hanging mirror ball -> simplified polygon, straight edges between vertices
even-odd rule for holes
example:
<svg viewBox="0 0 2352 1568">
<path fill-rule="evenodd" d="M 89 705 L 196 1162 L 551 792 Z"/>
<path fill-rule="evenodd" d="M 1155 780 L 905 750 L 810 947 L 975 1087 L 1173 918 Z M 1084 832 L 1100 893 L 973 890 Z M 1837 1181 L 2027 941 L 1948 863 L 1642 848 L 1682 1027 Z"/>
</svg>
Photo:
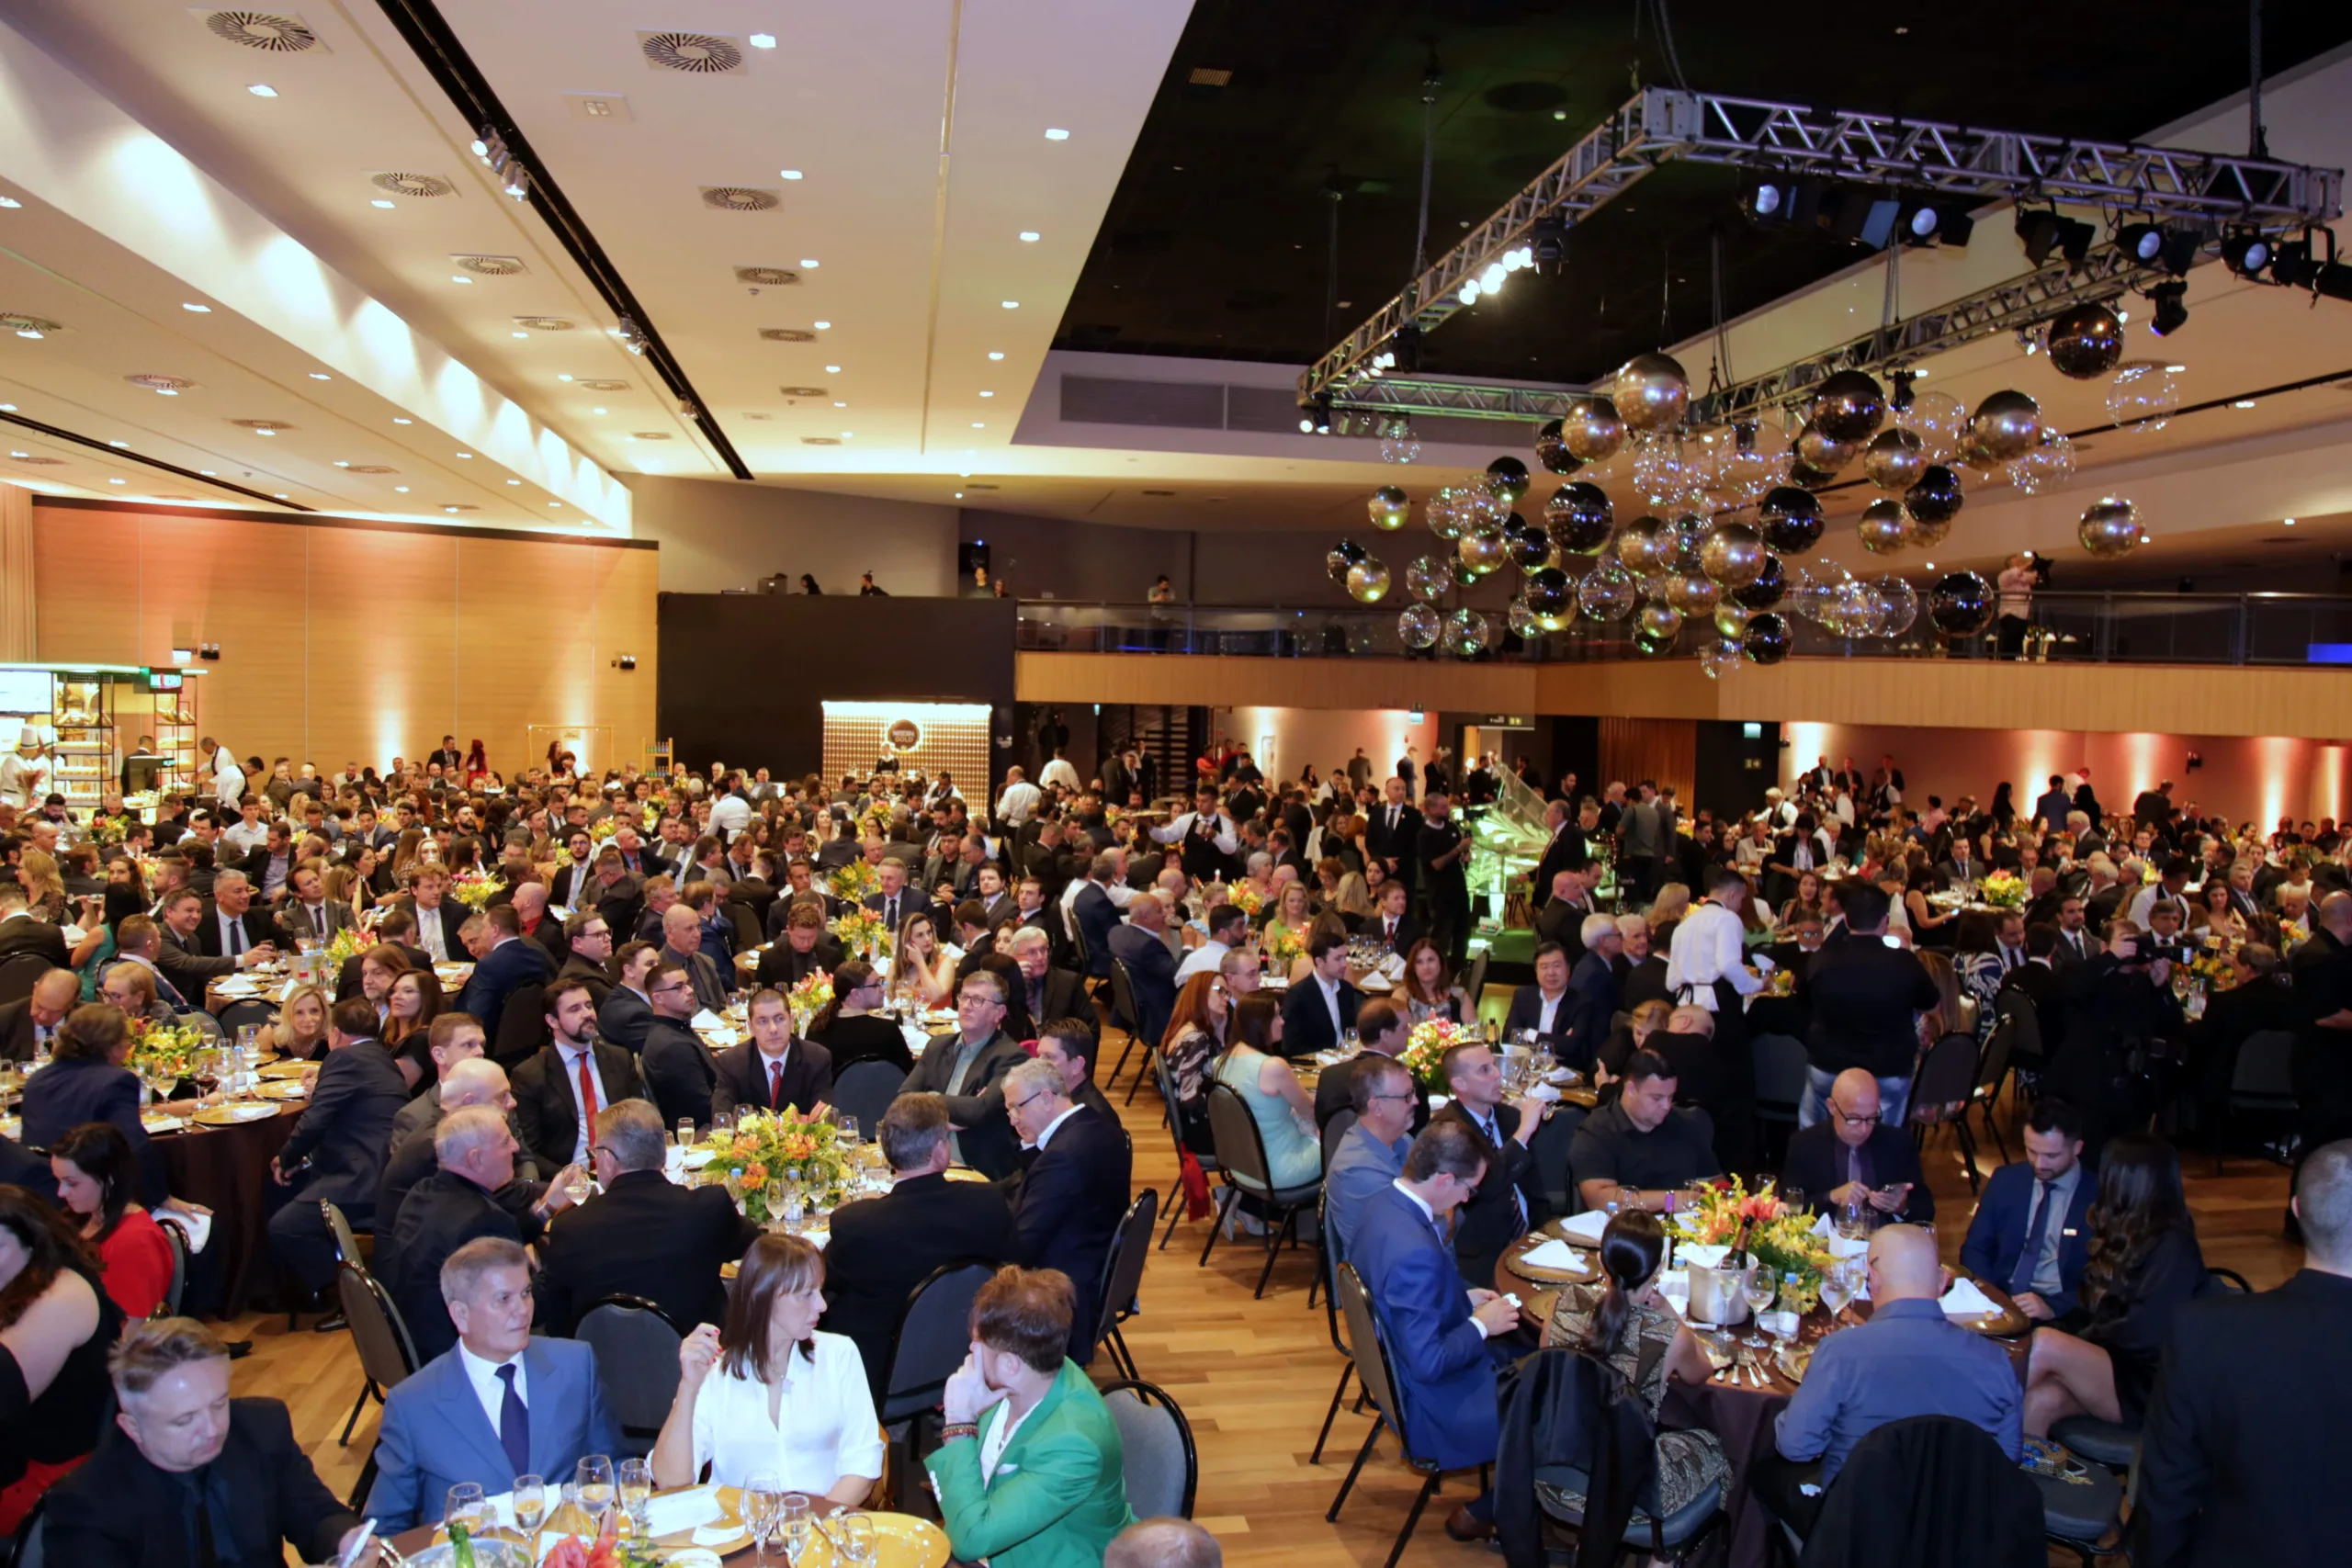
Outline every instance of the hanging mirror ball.
<svg viewBox="0 0 2352 1568">
<path fill-rule="evenodd" d="M 1964 485 L 1979 488 L 1994 485 L 2007 476 L 2009 464 L 1995 457 L 1975 428 L 1972 426 L 1962 432 L 1958 441 L 1951 465 Z"/>
<path fill-rule="evenodd" d="M 1788 619 L 1778 613 L 1767 611 L 1755 615 L 1749 622 L 1742 638 L 1742 650 L 1750 662 L 1766 666 L 1776 665 L 1786 659 L 1791 649 L 1792 634 Z"/>
<path fill-rule="evenodd" d="M 1711 679 L 1720 680 L 1726 675 L 1736 671 L 1741 666 L 1743 655 L 1741 644 L 1736 640 L 1719 639 L 1710 643 L 1700 654 L 1699 660 L 1702 670 Z"/>
<path fill-rule="evenodd" d="M 1947 525 L 1955 518 L 1964 504 L 1965 497 L 1959 477 L 1948 467 L 1931 463 L 1905 495 L 1905 507 L 1916 523 L 1930 525 Z M 1923 536 L 1918 542 L 1928 542 Z"/>
<path fill-rule="evenodd" d="M 1522 600 L 1514 598 L 1507 605 L 1505 621 L 1509 633 L 1523 639 L 1539 631 L 1536 619 L 1531 607 Z"/>
<path fill-rule="evenodd" d="M 1529 469 L 1523 461 L 1513 456 L 1502 456 L 1492 460 L 1486 469 L 1485 486 L 1488 493 L 1514 505 L 1526 492 L 1530 482 Z"/>
<path fill-rule="evenodd" d="M 1721 598 L 1722 588 L 1703 574 L 1695 571 L 1669 576 L 1665 594 L 1668 604 L 1687 615 L 1710 614 Z"/>
<path fill-rule="evenodd" d="M 2063 432 L 2045 427 L 2036 444 L 2008 466 L 2007 476 L 2019 491 L 2031 496 L 2064 486 L 2074 476 L 2076 467 L 2075 452 L 2071 441 Z"/>
<path fill-rule="evenodd" d="M 1815 390 L 1809 410 L 1809 423 L 1828 440 L 1855 445 L 1869 440 L 1880 428 L 1886 414 L 1886 400 L 1882 387 L 1863 371 L 1849 369 L 1836 372 L 1824 379 Z"/>
<path fill-rule="evenodd" d="M 1878 605 L 1874 616 L 1879 635 L 1898 637 L 1908 632 L 1916 622 L 1920 604 L 1916 591 L 1901 577 L 1889 574 L 1874 580 L 1871 586 Z"/>
<path fill-rule="evenodd" d="M 2124 345 L 2124 326 L 2108 301 L 2073 305 L 2048 321 L 2046 350 L 2051 363 L 2062 375 L 2075 379 L 2090 379 L 2108 373 L 2120 362 Z"/>
<path fill-rule="evenodd" d="M 1406 573 L 1407 590 L 1416 600 L 1429 601 L 1440 597 L 1453 585 L 1450 563 L 1429 556 L 1417 557 L 1408 564 Z"/>
<path fill-rule="evenodd" d="M 1709 518 L 1693 513 L 1684 512 L 1674 516 L 1668 525 L 1678 542 L 1673 569 L 1689 573 L 1701 570 L 1700 551 L 1710 528 Z"/>
<path fill-rule="evenodd" d="M 1758 611 L 1768 609 L 1780 603 L 1790 585 L 1787 569 L 1779 556 L 1768 554 L 1764 567 L 1753 581 L 1731 591 L 1730 598 L 1744 607 Z"/>
<path fill-rule="evenodd" d="M 2007 389 L 1991 395 L 1979 404 L 1967 427 L 1984 455 L 1996 462 L 2007 462 L 2022 455 L 2040 435 L 2041 423 L 2038 403 L 2024 392 Z"/>
<path fill-rule="evenodd" d="M 1799 433 L 1794 446 L 1797 463 L 1833 475 L 1842 468 L 1859 454 L 1861 446 L 1856 441 L 1837 439 L 1830 436 L 1817 425 L 1809 423 Z"/>
<path fill-rule="evenodd" d="M 1637 628 L 1634 633 L 1631 640 L 1636 654 L 1645 658 L 1656 658 L 1670 654 L 1675 645 L 1675 638 L 1670 636 L 1662 637 L 1648 631 Z"/>
<path fill-rule="evenodd" d="M 1327 554 L 1327 571 L 1335 582 L 1344 583 L 1350 569 L 1368 558 L 1369 552 L 1360 544 L 1352 540 L 1343 539 Z"/>
<path fill-rule="evenodd" d="M 1928 615 L 1933 625 L 1948 637 L 1967 637 L 1980 634 L 1991 624 L 1996 604 L 1991 584 L 1976 572 L 1963 571 L 1948 574 L 1938 581 L 1928 598 Z"/>
<path fill-rule="evenodd" d="M 1567 575 L 1555 568 L 1544 567 L 1527 573 L 1521 587 L 1521 598 L 1538 622 L 1547 629 L 1555 629 L 1570 609 L 1573 589 Z"/>
<path fill-rule="evenodd" d="M 1755 582 L 1766 570 L 1766 563 L 1771 558 L 1758 530 L 1745 522 L 1726 521 L 1715 525 L 1701 541 L 1698 562 L 1708 577 L 1727 589 L 1736 589 Z"/>
<path fill-rule="evenodd" d="M 1584 462 L 1569 449 L 1563 436 L 1563 421 L 1554 418 L 1540 428 L 1535 444 L 1535 451 L 1540 464 L 1550 473 L 1560 476 L 1572 475 Z"/>
<path fill-rule="evenodd" d="M 1932 522 L 1913 516 L 1910 543 L 1915 547 L 1924 550 L 1941 545 L 1950 535 L 1953 526 L 1951 518 Z"/>
<path fill-rule="evenodd" d="M 1623 444 L 1627 427 L 1610 402 L 1597 399 L 1584 399 L 1574 403 L 1561 421 L 1561 439 L 1570 454 L 1583 462 L 1601 462 L 1615 455 Z"/>
<path fill-rule="evenodd" d="M 1346 587 L 1353 598 L 1363 604 L 1375 604 L 1385 598 L 1391 585 L 1391 572 L 1385 563 L 1374 557 L 1351 566 L 1346 577 Z"/>
<path fill-rule="evenodd" d="M 1952 455 L 1960 432 L 1966 423 L 1966 411 L 1957 399 L 1941 391 L 1914 391 L 1911 409 L 1898 413 L 1898 425 L 1919 434 L 1929 462 L 1947 462 Z"/>
<path fill-rule="evenodd" d="M 1513 513 L 1504 531 L 1504 538 L 1511 560 L 1523 570 L 1532 570 L 1544 566 L 1550 558 L 1553 547 L 1551 536 L 1543 527 L 1531 524 L 1518 513 Z"/>
<path fill-rule="evenodd" d="M 1784 486 L 1769 492 L 1758 506 L 1759 525 L 1765 543 L 1783 557 L 1803 555 L 1812 550 L 1821 538 L 1825 527 L 1820 501 L 1808 491 Z"/>
<path fill-rule="evenodd" d="M 1819 492 L 1836 483 L 1838 476 L 1834 472 L 1815 468 L 1792 457 L 1789 465 L 1788 479 L 1791 484 L 1810 492 Z"/>
<path fill-rule="evenodd" d="M 1386 531 L 1400 529 L 1409 518 L 1409 501 L 1405 491 L 1397 486 L 1383 486 L 1374 491 L 1368 503 L 1368 516 L 1374 525 Z"/>
<path fill-rule="evenodd" d="M 1910 541 L 1914 525 L 1900 502 L 1891 498 L 1882 498 L 1869 502 L 1857 523 L 1858 536 L 1864 548 L 1873 554 L 1891 554 L 1900 550 Z"/>
<path fill-rule="evenodd" d="M 1615 541 L 1616 557 L 1633 573 L 1641 576 L 1666 570 L 1679 551 L 1679 540 L 1666 524 L 1652 515 L 1636 519 L 1617 534 Z"/>
<path fill-rule="evenodd" d="M 1636 631 L 1670 641 L 1679 632 L 1683 620 L 1683 614 L 1668 604 L 1653 601 L 1643 605 L 1636 617 Z"/>
<path fill-rule="evenodd" d="M 2085 511 L 2078 526 L 2078 537 L 2086 552 L 2098 559 L 2120 558 L 2136 549 L 2146 538 L 2145 529 L 2137 518 L 2135 505 L 2129 501 L 2110 497 L 2098 500 Z"/>
<path fill-rule="evenodd" d="M 1464 562 L 1457 552 L 1440 562 L 1440 570 L 1449 580 L 1454 587 L 1467 587 L 1478 580 L 1478 576 Z"/>
<path fill-rule="evenodd" d="M 2120 428 L 2142 432 L 2161 431 L 2179 407 L 2180 395 L 2177 380 L 2165 366 L 2150 361 L 2135 361 L 2120 366 L 2111 380 L 2105 405 L 2112 422 Z"/>
<path fill-rule="evenodd" d="M 1617 371 L 1611 381 L 1610 398 L 1615 412 L 1630 430 L 1646 433 L 1670 428 L 1680 421 L 1689 404 L 1689 382 L 1681 366 L 1668 355 L 1652 353 L 1635 355 Z"/>
<path fill-rule="evenodd" d="M 1882 490 L 1903 491 L 1917 480 L 1928 464 L 1924 444 L 1917 432 L 1898 428 L 1883 431 L 1866 446 L 1863 456 L 1864 474 L 1871 484 Z"/>
<path fill-rule="evenodd" d="M 1461 493 L 1453 487 L 1442 487 L 1423 503 L 1424 523 L 1431 533 L 1449 543 L 1460 537 L 1466 523 L 1463 513 Z"/>
<path fill-rule="evenodd" d="M 1457 558 L 1463 568 L 1466 569 L 1474 581 L 1483 578 L 1504 564 L 1510 558 L 1508 548 L 1499 534 L 1465 534 L 1457 543 Z"/>
<path fill-rule="evenodd" d="M 1630 574 L 1613 563 L 1604 562 L 1584 576 L 1576 588 L 1577 604 L 1583 614 L 1593 620 L 1611 621 L 1622 619 L 1634 611 L 1639 597 L 1637 582 Z"/>
<path fill-rule="evenodd" d="M 1736 640 L 1743 637 L 1747 627 L 1757 613 L 1727 599 L 1716 606 L 1713 617 L 1714 626 L 1719 635 Z"/>
<path fill-rule="evenodd" d="M 1447 649 L 1460 657 L 1471 657 L 1486 649 L 1489 635 L 1487 617 L 1481 612 L 1464 606 L 1457 608 L 1446 616 L 1442 637 Z"/>
<path fill-rule="evenodd" d="M 1426 650 L 1435 645 L 1442 626 L 1442 617 L 1433 606 L 1426 604 L 1415 604 L 1400 614 L 1398 623 L 1399 637 L 1410 647 Z"/>
<path fill-rule="evenodd" d="M 1552 536 L 1567 553 L 1589 555 L 1602 549 L 1610 540 L 1613 520 L 1613 509 L 1606 492 L 1589 482 L 1578 481 L 1558 487 L 1545 505 L 1544 516 Z"/>
</svg>

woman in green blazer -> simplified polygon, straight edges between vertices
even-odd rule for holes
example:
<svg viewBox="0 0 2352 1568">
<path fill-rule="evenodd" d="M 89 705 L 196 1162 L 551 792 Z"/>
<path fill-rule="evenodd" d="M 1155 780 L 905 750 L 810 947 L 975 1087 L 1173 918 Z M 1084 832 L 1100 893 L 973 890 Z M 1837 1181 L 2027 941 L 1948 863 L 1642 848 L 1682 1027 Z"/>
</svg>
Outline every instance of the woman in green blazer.
<svg viewBox="0 0 2352 1568">
<path fill-rule="evenodd" d="M 988 1560 L 998 1568 L 1099 1568 L 1111 1540 L 1134 1520 L 1125 1493 L 1122 1445 L 1115 1423 L 1086 1374 L 1065 1356 L 1075 1306 L 1071 1283 L 1061 1272 L 1007 1267 L 981 1290 L 973 1306 L 971 1352 L 944 1390 L 944 1441 L 927 1461 L 956 1559 L 966 1562 Z"/>
</svg>

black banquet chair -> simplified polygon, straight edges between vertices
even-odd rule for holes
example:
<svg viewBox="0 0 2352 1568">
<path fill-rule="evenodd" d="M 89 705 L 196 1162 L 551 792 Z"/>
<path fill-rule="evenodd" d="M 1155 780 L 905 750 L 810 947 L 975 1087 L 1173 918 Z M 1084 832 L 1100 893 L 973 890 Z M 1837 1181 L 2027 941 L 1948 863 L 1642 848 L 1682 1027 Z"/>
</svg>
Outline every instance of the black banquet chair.
<svg viewBox="0 0 2352 1568">
<path fill-rule="evenodd" d="M 622 1430 L 623 1448 L 629 1458 L 649 1454 L 675 1398 L 680 1376 L 678 1359 L 685 1331 L 657 1303 L 631 1294 L 614 1294 L 596 1301 L 581 1315 L 571 1337 L 593 1347 L 613 1415 Z"/>
<path fill-rule="evenodd" d="M 1131 1377 L 1102 1383 L 1099 1391 L 1121 1435 L 1125 1481 L 1129 1505 L 1136 1517 L 1192 1517 L 1197 1488 L 1198 1455 L 1189 1423 L 1174 1398 L 1155 1385 Z"/>
<path fill-rule="evenodd" d="M 1158 1213 L 1158 1190 L 1147 1189 L 1129 1206 L 1115 1234 L 1114 1247 L 1105 1260 L 1103 1276 L 1097 1301 L 1093 1342 L 1098 1348 L 1108 1342 L 1114 1365 L 1131 1379 L 1138 1375 L 1135 1360 L 1121 1334 L 1121 1325 L 1139 1312 L 1139 1291 Z"/>
<path fill-rule="evenodd" d="M 1261 1300 L 1284 1238 L 1296 1241 L 1300 1214 L 1313 1210 L 1321 1191 L 1321 1179 L 1283 1190 L 1273 1187 L 1262 1135 L 1246 1102 L 1228 1085 L 1213 1084 L 1207 1096 L 1210 1124 L 1219 1174 L 1226 1185 L 1216 1192 L 1217 1208 L 1200 1261 L 1204 1267 L 1227 1216 L 1245 1195 L 1263 1206 L 1267 1224 L 1265 1260 L 1254 1294 Z"/>
</svg>

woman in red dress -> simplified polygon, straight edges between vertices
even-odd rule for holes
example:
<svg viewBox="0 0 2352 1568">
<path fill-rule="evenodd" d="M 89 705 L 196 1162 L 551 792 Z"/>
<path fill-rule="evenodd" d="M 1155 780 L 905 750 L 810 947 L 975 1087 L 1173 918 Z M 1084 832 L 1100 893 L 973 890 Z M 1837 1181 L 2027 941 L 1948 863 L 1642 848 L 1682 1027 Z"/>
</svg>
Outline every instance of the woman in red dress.
<svg viewBox="0 0 2352 1568">
<path fill-rule="evenodd" d="M 102 1288 L 128 1319 L 148 1318 L 167 1298 L 175 1262 L 174 1247 L 159 1224 L 133 1198 L 140 1182 L 129 1143 L 120 1130 L 107 1122 L 90 1122 L 73 1128 L 51 1146 L 51 1161 L 62 1207 L 102 1262 Z"/>
</svg>

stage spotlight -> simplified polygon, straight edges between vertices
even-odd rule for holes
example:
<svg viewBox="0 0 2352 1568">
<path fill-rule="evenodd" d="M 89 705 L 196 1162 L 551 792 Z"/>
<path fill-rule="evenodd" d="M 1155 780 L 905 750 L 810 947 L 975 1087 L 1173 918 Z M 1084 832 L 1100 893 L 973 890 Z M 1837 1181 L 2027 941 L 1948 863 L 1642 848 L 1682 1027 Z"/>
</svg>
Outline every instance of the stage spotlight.
<svg viewBox="0 0 2352 1568">
<path fill-rule="evenodd" d="M 2065 218 L 2052 210 L 2035 212 L 2020 210 L 2015 220 L 2015 231 L 2031 265 L 2037 268 L 2044 265 L 2054 251 L 2064 255 L 2070 265 L 2079 265 L 2085 261 L 2097 231 L 2088 223 Z"/>
<path fill-rule="evenodd" d="M 1760 224 L 1774 224 L 1789 222 L 1795 197 L 1794 180 L 1765 178 L 1751 186 L 1741 200 L 1742 210 L 1753 220 Z"/>
<path fill-rule="evenodd" d="M 2184 325 L 2189 315 L 2184 299 L 2186 288 L 2185 281 L 2174 280 L 2154 286 L 2146 293 L 2153 305 L 2152 331 L 2158 336 L 2167 336 Z"/>
<path fill-rule="evenodd" d="M 2160 265 L 2175 276 L 2185 276 L 2196 260 L 2205 236 L 2199 230 L 2137 222 L 2118 227 L 2114 242 L 2130 258 L 2143 265 Z"/>
<path fill-rule="evenodd" d="M 2333 261 L 2319 269 L 2314 283 L 2315 291 L 2322 296 L 2338 300 L 2352 301 L 2352 265 Z"/>
<path fill-rule="evenodd" d="M 1951 246 L 1966 246 L 1973 231 L 1973 219 L 1958 205 L 1915 198 L 1903 205 L 1896 231 L 1897 237 L 1908 244 L 1938 243 Z"/>
<path fill-rule="evenodd" d="M 1564 265 L 1567 223 L 1564 217 L 1555 214 L 1539 220 L 1530 227 L 1533 266 L 1540 274 L 1557 275 Z"/>
<path fill-rule="evenodd" d="M 2237 231 L 2224 236 L 2221 245 L 2221 257 L 2232 272 L 2249 280 L 2256 279 L 2271 262 L 2273 248 L 2270 241 L 2258 232 Z"/>
<path fill-rule="evenodd" d="M 1889 195 L 1856 186 L 1838 186 L 1826 190 L 1818 200 L 1816 220 L 1821 227 L 1840 238 L 1875 249 L 1883 247 L 1893 236 L 1902 204 Z"/>
<path fill-rule="evenodd" d="M 2321 258 L 2312 256 L 2312 246 L 2310 239 L 2278 243 L 2270 266 L 2270 275 L 2273 281 L 2282 286 L 2294 288 L 2309 288 L 2314 285 L 2326 263 Z"/>
</svg>

